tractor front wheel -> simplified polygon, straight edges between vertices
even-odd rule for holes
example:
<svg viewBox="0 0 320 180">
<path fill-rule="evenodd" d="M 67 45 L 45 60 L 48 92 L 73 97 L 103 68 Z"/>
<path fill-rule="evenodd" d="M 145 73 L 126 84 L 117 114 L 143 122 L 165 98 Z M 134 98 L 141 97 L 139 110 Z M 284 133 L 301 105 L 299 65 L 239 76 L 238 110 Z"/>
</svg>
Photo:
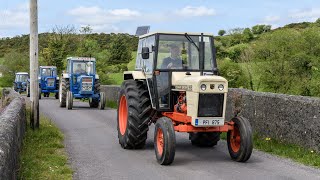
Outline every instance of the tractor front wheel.
<svg viewBox="0 0 320 180">
<path fill-rule="evenodd" d="M 101 110 L 104 110 L 105 108 L 106 101 L 106 97 L 104 92 L 100 92 L 100 99 L 98 108 Z"/>
<path fill-rule="evenodd" d="M 69 83 L 69 81 L 68 80 L 63 78 L 60 82 L 59 87 L 59 97 L 60 107 L 66 107 L 66 102 L 67 94 L 67 90 L 68 92 L 70 88 Z"/>
<path fill-rule="evenodd" d="M 234 122 L 234 129 L 230 131 L 228 131 L 227 136 L 227 141 L 229 153 L 231 157 L 234 161 L 241 162 L 245 162 L 250 158 L 253 148 L 253 144 L 252 129 L 250 123 L 246 118 L 240 117 L 235 117 L 230 121 Z"/>
<path fill-rule="evenodd" d="M 191 141 L 192 145 L 202 147 L 212 147 L 216 145 L 220 139 L 220 132 L 199 132 L 197 133 L 191 133 L 189 134 L 189 138 Z"/>
<path fill-rule="evenodd" d="M 59 93 L 55 93 L 55 99 L 59 99 Z"/>
<path fill-rule="evenodd" d="M 174 161 L 175 153 L 175 145 L 176 141 L 175 137 L 175 133 L 173 125 L 172 120 L 166 117 L 162 117 L 157 120 L 157 121 L 155 125 L 154 142 L 155 154 L 156 154 L 157 162 L 162 165 L 169 165 Z"/>
<path fill-rule="evenodd" d="M 152 115 L 152 110 L 150 98 L 146 85 L 141 81 L 129 80 L 125 80 L 122 84 L 119 95 L 117 119 L 117 126 L 119 142 L 122 148 L 127 149 L 139 149 L 144 148 L 147 137 L 148 123 Z"/>
<path fill-rule="evenodd" d="M 73 95 L 71 91 L 67 91 L 67 93 L 66 106 L 68 110 L 71 110 L 73 106 Z"/>
</svg>

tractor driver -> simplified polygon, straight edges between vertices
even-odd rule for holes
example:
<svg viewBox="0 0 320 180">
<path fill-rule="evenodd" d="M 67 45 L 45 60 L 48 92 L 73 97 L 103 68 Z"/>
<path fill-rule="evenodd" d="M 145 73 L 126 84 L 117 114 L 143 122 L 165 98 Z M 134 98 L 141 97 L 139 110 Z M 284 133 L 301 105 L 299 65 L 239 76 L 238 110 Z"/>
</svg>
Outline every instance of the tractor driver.
<svg viewBox="0 0 320 180">
<path fill-rule="evenodd" d="M 75 72 L 75 73 L 80 74 L 85 73 L 85 71 L 82 67 L 81 64 L 77 64 L 77 68 Z"/>
<path fill-rule="evenodd" d="M 170 50 L 171 56 L 166 58 L 163 60 L 162 69 L 182 69 L 182 60 L 180 56 L 180 52 L 181 52 L 179 47 L 176 45 L 170 45 Z"/>
</svg>

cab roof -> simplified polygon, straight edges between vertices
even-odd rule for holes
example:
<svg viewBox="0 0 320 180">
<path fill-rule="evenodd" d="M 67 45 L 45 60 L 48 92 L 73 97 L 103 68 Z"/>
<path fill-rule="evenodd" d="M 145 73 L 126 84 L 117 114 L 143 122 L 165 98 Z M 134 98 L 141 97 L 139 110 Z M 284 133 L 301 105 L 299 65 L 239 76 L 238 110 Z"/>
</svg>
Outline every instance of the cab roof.
<svg viewBox="0 0 320 180">
<path fill-rule="evenodd" d="M 28 75 L 28 73 L 26 72 L 18 72 L 15 74 L 20 75 Z"/>
<path fill-rule="evenodd" d="M 92 57 L 68 57 L 67 60 L 72 60 L 87 61 L 96 61 L 96 59 Z"/>
<path fill-rule="evenodd" d="M 56 66 L 40 66 L 40 68 L 56 68 Z"/>
<path fill-rule="evenodd" d="M 139 36 L 140 39 L 143 38 L 157 34 L 161 34 L 174 35 L 185 35 L 185 33 L 186 33 L 191 36 L 200 36 L 201 34 L 202 33 L 197 33 L 181 32 L 152 32 L 150 33 L 149 33 Z M 213 36 L 213 34 L 207 33 L 203 33 L 204 36 Z"/>
</svg>

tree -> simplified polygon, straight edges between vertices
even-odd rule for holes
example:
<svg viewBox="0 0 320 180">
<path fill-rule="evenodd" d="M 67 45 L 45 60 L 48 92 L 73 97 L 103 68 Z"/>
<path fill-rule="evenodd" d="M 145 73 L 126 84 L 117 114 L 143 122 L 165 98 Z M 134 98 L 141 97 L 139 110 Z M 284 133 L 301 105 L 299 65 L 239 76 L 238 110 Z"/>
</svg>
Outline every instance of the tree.
<svg viewBox="0 0 320 180">
<path fill-rule="evenodd" d="M 76 50 L 77 45 L 79 44 L 78 39 L 75 38 L 75 34 L 76 30 L 73 26 L 57 26 L 52 29 L 52 33 L 49 35 L 48 40 L 48 47 L 44 48 L 41 54 L 44 59 L 43 63 L 45 63 L 42 65 L 52 65 L 57 67 L 59 74 L 64 68 L 64 61 L 69 53 Z"/>
<path fill-rule="evenodd" d="M 116 64 L 127 63 L 130 61 L 131 61 L 132 57 L 130 48 L 128 48 L 128 45 L 126 39 L 124 36 L 114 35 L 112 35 L 110 45 L 108 49 L 109 49 L 110 55 L 108 61 L 108 63 L 112 65 Z"/>
<path fill-rule="evenodd" d="M 245 41 L 248 42 L 252 40 L 253 39 L 253 35 L 250 29 L 251 28 L 245 28 L 243 32 L 244 38 Z"/>
<path fill-rule="evenodd" d="M 8 53 L 4 56 L 3 64 L 0 69 L 3 75 L 0 79 L 0 85 L 1 87 L 5 87 L 12 86 L 12 82 L 14 81 L 15 73 L 20 72 L 29 72 L 29 61 L 28 57 L 30 57 L 26 54 L 13 51 Z"/>
<path fill-rule="evenodd" d="M 262 34 L 262 33 L 271 31 L 271 25 L 256 25 L 252 27 L 252 33 L 258 35 L 258 34 Z"/>
<path fill-rule="evenodd" d="M 225 35 L 226 33 L 226 31 L 224 30 L 219 30 L 218 35 L 221 36 Z"/>
<path fill-rule="evenodd" d="M 90 26 L 91 25 L 86 25 L 88 26 L 82 26 L 80 30 L 79 29 L 80 33 L 85 34 L 91 34 L 93 30 Z"/>
</svg>

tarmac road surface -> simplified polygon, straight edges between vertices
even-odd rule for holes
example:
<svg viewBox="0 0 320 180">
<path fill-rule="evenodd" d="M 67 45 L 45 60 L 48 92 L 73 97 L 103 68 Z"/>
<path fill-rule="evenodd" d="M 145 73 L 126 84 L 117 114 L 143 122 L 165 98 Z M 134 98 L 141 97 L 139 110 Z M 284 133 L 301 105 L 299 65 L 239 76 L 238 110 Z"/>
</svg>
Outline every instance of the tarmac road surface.
<svg viewBox="0 0 320 180">
<path fill-rule="evenodd" d="M 126 150 L 121 148 L 118 142 L 116 124 L 116 110 L 112 109 L 100 110 L 94 108 L 90 108 L 87 102 L 74 101 L 74 110 L 68 110 L 65 108 L 60 108 L 58 101 L 53 98 L 44 98 L 40 100 L 40 112 L 51 118 L 58 127 L 62 130 L 65 135 L 66 150 L 69 156 L 69 160 L 75 172 L 74 179 L 135 179 L 140 180 L 145 179 L 149 180 L 166 179 L 199 179 L 203 180 L 210 179 L 237 179 L 241 180 L 258 179 L 302 179 L 307 180 L 320 179 L 320 170 L 308 167 L 298 164 L 286 159 L 280 158 L 258 151 L 254 151 L 248 162 L 244 163 L 233 162 L 230 158 L 225 141 L 221 141 L 213 148 L 200 148 L 192 146 L 186 133 L 176 133 L 176 151 L 175 160 L 171 166 L 162 166 L 157 163 L 153 145 L 153 137 L 154 125 L 150 126 L 147 143 L 145 149 L 139 150 Z"/>
</svg>

